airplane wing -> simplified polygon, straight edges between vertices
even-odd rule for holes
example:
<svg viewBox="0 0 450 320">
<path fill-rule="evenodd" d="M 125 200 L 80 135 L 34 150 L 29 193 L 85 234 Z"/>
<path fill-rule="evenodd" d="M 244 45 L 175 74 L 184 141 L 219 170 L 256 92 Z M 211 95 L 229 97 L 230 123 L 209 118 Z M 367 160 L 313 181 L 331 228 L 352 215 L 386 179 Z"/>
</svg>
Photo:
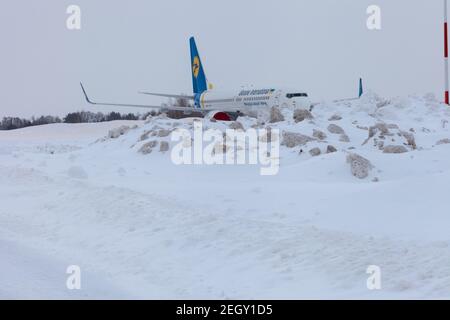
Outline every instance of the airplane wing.
<svg viewBox="0 0 450 320">
<path fill-rule="evenodd" d="M 156 96 L 171 98 L 178 98 L 194 100 L 192 99 L 196 98 L 192 95 L 185 95 L 167 94 L 157 93 L 143 92 L 145 91 L 140 91 L 137 93 L 142 94 Z"/>
<path fill-rule="evenodd" d="M 81 87 L 86 100 L 89 104 L 95 105 L 110 106 L 128 107 L 139 108 L 148 108 L 152 109 L 169 110 L 181 111 L 200 112 L 204 112 L 213 111 L 210 109 L 205 109 L 203 108 L 201 109 L 193 107 L 173 106 L 158 106 L 148 105 L 134 104 L 120 103 L 98 102 L 94 102 L 90 100 L 82 83 L 80 82 Z"/>
<path fill-rule="evenodd" d="M 336 103 L 351 101 L 355 101 L 361 99 L 357 97 L 358 98 L 351 98 L 341 99 L 331 100 L 331 102 Z M 324 102 L 323 101 L 321 102 L 312 102 L 311 105 L 312 107 L 316 107 L 315 106 L 320 104 Z"/>
<path fill-rule="evenodd" d="M 342 102 L 359 100 L 363 94 L 364 92 L 363 85 L 363 81 L 361 77 L 359 80 L 359 88 L 358 97 L 351 98 L 341 99 L 332 100 L 333 103 L 337 103 Z M 313 102 L 311 105 L 311 107 L 315 107 L 317 105 L 321 103 L 322 102 Z"/>
</svg>

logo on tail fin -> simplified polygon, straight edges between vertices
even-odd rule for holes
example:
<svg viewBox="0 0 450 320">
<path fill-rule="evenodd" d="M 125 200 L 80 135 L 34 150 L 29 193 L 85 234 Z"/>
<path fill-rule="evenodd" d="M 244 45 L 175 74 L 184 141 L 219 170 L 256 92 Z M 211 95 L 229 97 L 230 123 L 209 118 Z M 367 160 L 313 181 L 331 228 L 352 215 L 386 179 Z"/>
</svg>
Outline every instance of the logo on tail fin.
<svg viewBox="0 0 450 320">
<path fill-rule="evenodd" d="M 198 78 L 198 76 L 200 69 L 200 61 L 198 56 L 195 56 L 193 60 L 192 67 L 193 74 L 195 78 Z"/>
</svg>

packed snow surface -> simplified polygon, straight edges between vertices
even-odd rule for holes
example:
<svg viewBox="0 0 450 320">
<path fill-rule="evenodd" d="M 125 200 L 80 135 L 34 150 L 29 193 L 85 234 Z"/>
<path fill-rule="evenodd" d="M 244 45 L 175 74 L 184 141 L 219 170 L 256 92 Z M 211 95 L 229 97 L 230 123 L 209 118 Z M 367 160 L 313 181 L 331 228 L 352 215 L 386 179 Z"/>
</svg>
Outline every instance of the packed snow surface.
<svg viewBox="0 0 450 320">
<path fill-rule="evenodd" d="M 96 124 L 59 124 L 0 132 L 0 298 L 56 298 L 69 299 L 100 298 L 253 299 L 347 298 L 380 299 L 450 298 L 450 110 L 431 95 L 385 99 L 369 92 L 359 100 L 336 103 L 324 102 L 314 106 L 310 114 L 281 108 L 282 118 L 270 119 L 274 112 L 261 112 L 257 118 L 241 117 L 234 123 L 216 122 L 205 119 L 189 119 L 175 120 L 160 116 L 141 121 L 124 121 Z M 271 138 L 281 143 L 279 173 L 272 176 L 261 176 L 259 165 L 175 165 L 171 159 L 171 134 L 177 127 L 193 131 L 195 121 L 201 121 L 203 129 L 262 128 L 279 129 L 280 134 Z M 81 290 L 68 290 L 66 268 L 74 264 L 81 268 Z M 381 290 L 367 289 L 367 267 L 377 265 L 381 271 Z"/>
</svg>

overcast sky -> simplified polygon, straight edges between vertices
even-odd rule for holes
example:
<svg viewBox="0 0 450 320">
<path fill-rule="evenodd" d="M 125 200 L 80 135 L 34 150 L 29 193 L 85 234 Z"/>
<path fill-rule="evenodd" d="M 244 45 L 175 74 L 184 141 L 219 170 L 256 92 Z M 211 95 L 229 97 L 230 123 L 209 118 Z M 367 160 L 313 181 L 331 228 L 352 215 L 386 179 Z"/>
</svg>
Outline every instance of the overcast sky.
<svg viewBox="0 0 450 320">
<path fill-rule="evenodd" d="M 366 87 L 384 96 L 392 96 L 434 92 L 439 99 L 443 94 L 443 0 L 437 0 L 248 0 L 132 0 L 128 1 L 94 0 L 3 0 L 0 12 L 0 115 L 25 116 L 48 114 L 60 115 L 77 110 L 110 111 L 105 108 L 94 108 L 85 104 L 78 83 L 82 80 L 93 99 L 119 102 L 160 104 L 163 100 L 137 94 L 137 90 L 150 90 L 158 92 L 190 93 L 192 89 L 189 58 L 188 37 L 195 35 L 208 79 L 214 84 L 216 89 L 239 89 L 242 85 L 295 87 L 310 94 L 314 100 L 351 97 L 357 95 L 357 82 L 360 75 L 365 79 Z M 380 5 L 382 12 L 382 31 L 369 31 L 366 26 L 366 8 L 372 4 Z M 66 9 L 71 4 L 80 5 L 82 12 L 82 28 L 79 32 L 66 29 Z"/>
</svg>

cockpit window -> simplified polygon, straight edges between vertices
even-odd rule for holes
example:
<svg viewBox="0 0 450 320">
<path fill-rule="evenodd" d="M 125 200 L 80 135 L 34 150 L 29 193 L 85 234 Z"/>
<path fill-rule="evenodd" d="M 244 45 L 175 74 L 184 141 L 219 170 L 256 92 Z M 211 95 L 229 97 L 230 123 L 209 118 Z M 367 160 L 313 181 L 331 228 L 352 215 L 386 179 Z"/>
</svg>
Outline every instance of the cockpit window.
<svg viewBox="0 0 450 320">
<path fill-rule="evenodd" d="M 289 93 L 285 96 L 289 99 L 296 97 L 307 97 L 309 96 L 305 93 Z"/>
</svg>

